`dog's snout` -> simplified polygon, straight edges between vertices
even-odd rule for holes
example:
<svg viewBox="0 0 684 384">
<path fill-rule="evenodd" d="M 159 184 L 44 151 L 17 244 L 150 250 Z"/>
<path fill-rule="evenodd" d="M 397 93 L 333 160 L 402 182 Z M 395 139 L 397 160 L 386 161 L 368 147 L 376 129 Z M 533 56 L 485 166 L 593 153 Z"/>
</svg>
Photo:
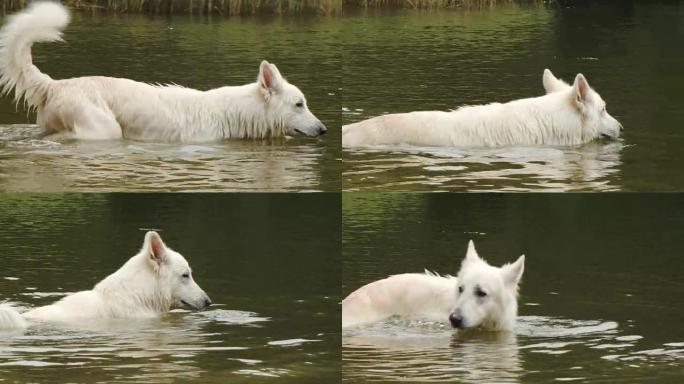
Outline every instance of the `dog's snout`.
<svg viewBox="0 0 684 384">
<path fill-rule="evenodd" d="M 207 296 L 204 301 L 204 306 L 205 308 L 210 306 L 212 303 L 211 299 Z"/>
<path fill-rule="evenodd" d="M 327 128 L 324 124 L 320 123 L 318 127 L 319 135 L 322 135 L 326 133 L 327 132 Z"/>
<path fill-rule="evenodd" d="M 619 127 L 620 132 L 623 132 L 624 130 L 624 128 L 622 124 L 620 124 Z"/>
<path fill-rule="evenodd" d="M 453 328 L 462 328 L 463 326 L 463 317 L 454 313 L 449 314 L 449 320 Z"/>
</svg>

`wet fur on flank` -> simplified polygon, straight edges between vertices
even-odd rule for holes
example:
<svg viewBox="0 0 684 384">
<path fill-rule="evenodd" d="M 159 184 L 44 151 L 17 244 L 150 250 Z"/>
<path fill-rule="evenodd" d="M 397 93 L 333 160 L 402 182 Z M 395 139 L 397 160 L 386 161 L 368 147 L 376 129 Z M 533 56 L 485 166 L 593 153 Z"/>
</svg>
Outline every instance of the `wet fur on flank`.
<svg viewBox="0 0 684 384">
<path fill-rule="evenodd" d="M 497 147 L 521 145 L 549 145 L 570 146 L 583 144 L 602 137 L 618 138 L 622 129 L 620 123 L 606 112 L 605 103 L 598 93 L 592 89 L 583 74 L 577 75 L 572 86 L 555 78 L 547 68 L 544 73 L 544 85 L 550 85 L 545 96 L 515 100 L 507 103 L 495 103 L 473 106 L 464 106 L 452 111 L 423 111 L 383 115 L 343 126 L 343 147 L 359 147 L 377 145 L 394 145 L 405 144 L 421 146 L 489 147 Z"/>
</svg>

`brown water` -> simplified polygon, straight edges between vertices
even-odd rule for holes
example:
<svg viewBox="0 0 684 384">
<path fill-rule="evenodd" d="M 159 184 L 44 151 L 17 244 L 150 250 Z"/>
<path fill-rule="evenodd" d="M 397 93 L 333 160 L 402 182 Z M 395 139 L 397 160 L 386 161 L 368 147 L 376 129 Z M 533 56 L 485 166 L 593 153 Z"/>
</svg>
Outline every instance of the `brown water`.
<svg viewBox="0 0 684 384">
<path fill-rule="evenodd" d="M 349 12 L 342 25 L 344 89 L 342 103 L 344 124 L 383 114 L 421 110 L 450 110 L 462 105 L 501 102 L 542 95 L 542 70 L 548 67 L 559 77 L 571 82 L 577 72 L 583 73 L 607 102 L 608 109 L 625 127 L 624 138 L 617 142 L 595 142 L 579 147 L 520 147 L 486 150 L 451 148 L 390 147 L 370 150 L 344 150 L 343 185 L 344 190 L 403 191 L 671 191 L 684 189 L 682 154 L 684 138 L 681 90 L 684 86 L 684 51 L 676 44 L 684 38 L 684 14 L 677 2 L 573 2 L 541 7 L 500 6 L 479 10 Z"/>
<path fill-rule="evenodd" d="M 76 14 L 64 37 L 67 44 L 42 44 L 34 47 L 34 61 L 40 69 L 54 78 L 64 78 L 93 75 L 115 76 L 153 83 L 175 83 L 192 88 L 207 89 L 227 85 L 239 85 L 255 81 L 260 61 L 266 59 L 278 65 L 282 74 L 305 93 L 311 110 L 330 128 L 327 135 L 314 139 L 297 137 L 290 140 L 240 141 L 201 145 L 162 145 L 124 141 L 97 143 L 72 142 L 62 143 L 31 139 L 40 130 L 22 108 L 17 113 L 9 97 L 0 102 L 0 191 L 223 191 L 227 190 L 258 191 L 340 190 L 340 172 L 339 95 L 340 67 L 336 19 L 321 17 L 273 18 L 214 18 L 117 16 Z"/>
</svg>

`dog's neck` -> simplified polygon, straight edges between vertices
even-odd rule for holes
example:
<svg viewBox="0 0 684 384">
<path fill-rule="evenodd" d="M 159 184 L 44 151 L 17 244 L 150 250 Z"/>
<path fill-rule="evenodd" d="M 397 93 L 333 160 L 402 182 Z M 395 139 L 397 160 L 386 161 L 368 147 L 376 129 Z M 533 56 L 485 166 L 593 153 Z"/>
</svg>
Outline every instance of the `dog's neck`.
<svg viewBox="0 0 684 384">
<path fill-rule="evenodd" d="M 513 294 L 512 301 L 502 300 L 503 307 L 502 308 L 503 315 L 489 319 L 482 324 L 488 329 L 500 331 L 511 331 L 515 326 L 517 315 L 518 307 L 517 298 L 517 294 Z M 508 305 L 504 304 L 508 302 Z"/>
<path fill-rule="evenodd" d="M 243 86 L 218 88 L 205 92 L 209 102 L 213 104 L 219 115 L 219 127 L 217 127 L 224 139 L 235 138 L 248 139 L 257 139 L 282 136 L 285 132 L 284 123 L 278 113 L 270 113 L 268 104 L 264 99 L 256 83 L 251 83 Z"/>
<path fill-rule="evenodd" d="M 107 299 L 104 301 L 110 305 L 109 309 L 115 317 L 118 312 L 128 314 L 143 309 L 149 312 L 157 314 L 168 312 L 174 303 L 170 293 L 167 289 L 163 289 L 163 284 L 157 276 L 158 272 L 153 271 L 148 264 L 147 255 L 140 253 L 127 261 L 121 268 L 104 279 L 92 289 Z M 155 284 L 149 284 L 150 279 Z"/>
</svg>

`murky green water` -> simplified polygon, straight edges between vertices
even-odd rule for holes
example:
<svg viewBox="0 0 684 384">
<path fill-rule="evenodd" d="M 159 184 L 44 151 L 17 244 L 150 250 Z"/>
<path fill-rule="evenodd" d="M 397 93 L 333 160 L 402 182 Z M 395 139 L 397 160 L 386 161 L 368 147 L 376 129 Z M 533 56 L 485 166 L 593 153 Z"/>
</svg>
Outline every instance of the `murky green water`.
<svg viewBox="0 0 684 384">
<path fill-rule="evenodd" d="M 0 336 L 0 381 L 7 382 L 148 382 L 221 382 L 336 383 L 340 381 L 340 265 L 339 254 L 340 219 L 339 196 L 326 194 L 284 195 L 69 195 L 0 195 L 0 301 L 10 300 L 29 307 L 51 303 L 67 293 L 87 289 L 115 270 L 140 249 L 144 232 L 138 228 L 157 228 L 168 245 L 183 254 L 193 267 L 195 279 L 216 304 L 201 312 L 174 312 L 155 320 L 118 322 L 80 326 L 41 326 L 29 328 L 26 335 Z"/>
<path fill-rule="evenodd" d="M 228 85 L 241 85 L 256 80 L 260 60 L 266 59 L 276 64 L 284 76 L 303 91 L 313 112 L 330 128 L 328 134 L 318 139 L 296 138 L 289 140 L 227 142 L 213 145 L 159 145 L 126 141 L 103 143 L 57 143 L 31 140 L 31 136 L 39 131 L 38 127 L 24 124 L 35 122 L 34 116 L 27 117 L 24 109 L 17 112 L 8 97 L 0 102 L 0 191 L 121 191 L 126 190 L 167 191 L 253 190 L 266 191 L 318 190 L 333 191 L 340 189 L 340 106 L 339 102 L 340 68 L 337 18 L 309 17 L 265 19 L 243 18 L 156 18 L 141 16 L 115 16 L 76 14 L 65 33 L 66 44 L 44 44 L 34 47 L 34 61 L 40 69 L 54 78 L 66 78 L 90 75 L 116 76 L 154 83 L 174 83 L 198 89 L 207 89 Z"/>
<path fill-rule="evenodd" d="M 343 334 L 343 377 L 346 382 L 382 381 L 432 382 L 506 382 L 545 383 L 559 381 L 622 383 L 677 382 L 683 375 L 684 342 L 681 303 L 684 287 L 682 276 L 681 239 L 684 235 L 684 198 L 678 195 L 590 194 L 560 195 L 493 195 L 471 194 L 439 195 L 396 194 L 345 194 L 343 198 L 343 296 L 365 283 L 397 273 L 420 272 L 425 268 L 444 274 L 455 274 L 465 253 L 467 241 L 473 238 L 480 254 L 492 264 L 501 265 L 524 253 L 526 261 L 519 304 L 519 322 L 514 334 L 459 334 L 439 324 L 409 323 L 396 320 L 357 329 L 345 330 Z"/>
<path fill-rule="evenodd" d="M 684 35 L 684 14 L 678 3 L 625 1 L 586 5 L 535 7 L 495 7 L 479 11 L 411 11 L 351 13 L 340 28 L 343 41 L 343 125 L 381 114 L 421 110 L 449 110 L 461 105 L 499 102 L 542 95 L 542 70 L 547 67 L 569 82 L 581 71 L 607 102 L 609 111 L 625 126 L 624 139 L 616 143 L 593 143 L 577 148 L 511 148 L 496 150 L 433 149 L 427 148 L 392 148 L 385 150 L 344 150 L 343 185 L 344 190 L 421 191 L 429 190 L 488 191 L 493 190 L 516 191 L 661 191 L 682 190 L 684 186 L 681 155 L 684 142 L 681 89 L 684 85 L 684 50 L 679 48 Z"/>
</svg>

